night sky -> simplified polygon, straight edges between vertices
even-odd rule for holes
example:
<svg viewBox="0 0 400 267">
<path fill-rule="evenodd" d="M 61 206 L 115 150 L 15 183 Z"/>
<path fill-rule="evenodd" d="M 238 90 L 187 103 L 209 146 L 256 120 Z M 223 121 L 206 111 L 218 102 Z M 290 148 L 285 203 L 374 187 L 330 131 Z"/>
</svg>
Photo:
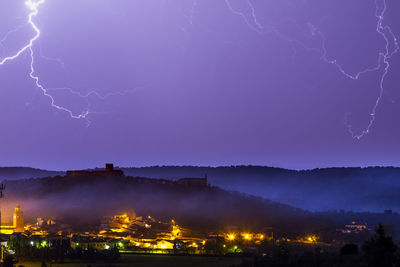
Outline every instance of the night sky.
<svg viewBox="0 0 400 267">
<path fill-rule="evenodd" d="M 51 169 L 85 168 L 101 166 L 107 161 L 122 166 L 175 165 L 231 165 L 244 164 L 278 166 L 297 169 L 334 166 L 400 165 L 400 104 L 400 52 L 396 54 L 397 44 L 393 36 L 400 36 L 400 2 L 395 0 L 292 0 L 48 0 L 38 7 L 39 13 L 33 20 L 42 34 L 33 44 L 35 74 L 54 102 L 40 90 L 29 76 L 31 60 L 29 50 L 0 66 L 0 166 L 28 166 Z M 35 36 L 35 31 L 27 22 L 30 11 L 24 0 L 0 0 L 0 60 L 15 54 Z M 380 83 L 386 67 L 387 71 L 381 92 Z M 88 112 L 86 118 L 73 118 Z"/>
</svg>

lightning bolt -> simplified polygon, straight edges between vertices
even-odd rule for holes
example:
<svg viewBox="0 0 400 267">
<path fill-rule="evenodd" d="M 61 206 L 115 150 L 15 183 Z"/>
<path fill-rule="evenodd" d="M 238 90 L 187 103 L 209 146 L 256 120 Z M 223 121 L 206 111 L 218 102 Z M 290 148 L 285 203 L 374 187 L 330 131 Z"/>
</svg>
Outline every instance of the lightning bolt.
<svg viewBox="0 0 400 267">
<path fill-rule="evenodd" d="M 21 25 L 12 30 L 7 33 L 0 41 L 0 45 L 3 50 L 5 49 L 5 47 L 3 43 L 8 39 L 10 35 L 18 31 L 26 25 Z"/>
<path fill-rule="evenodd" d="M 66 87 L 62 88 L 45 88 L 40 81 L 39 77 L 35 71 L 35 59 L 34 44 L 40 41 L 41 32 L 38 26 L 35 24 L 34 19 L 39 13 L 39 9 L 41 5 L 45 4 L 46 0 L 27 0 L 25 3 L 29 11 L 27 23 L 16 28 L 7 33 L 0 41 L 0 47 L 4 49 L 4 42 L 11 34 L 16 32 L 24 26 L 29 25 L 33 30 L 35 34 L 25 46 L 24 46 L 13 55 L 1 59 L 0 66 L 5 64 L 18 58 L 24 53 L 28 53 L 30 59 L 29 68 L 30 66 L 29 76 L 34 82 L 36 86 L 50 101 L 51 106 L 56 109 L 67 113 L 72 119 L 85 119 L 88 127 L 91 123 L 87 117 L 92 114 L 100 114 L 105 112 L 98 112 L 91 110 L 89 110 L 90 104 L 88 100 L 91 96 L 97 97 L 98 99 L 105 100 L 112 96 L 123 96 L 129 93 L 135 92 L 136 90 L 145 88 L 146 86 L 138 87 L 120 92 L 108 93 L 103 95 L 94 90 L 92 90 L 85 94 L 78 92 Z M 68 91 L 70 94 L 75 95 L 87 101 L 87 109 L 77 114 L 65 107 L 57 104 L 50 92 L 55 91 L 62 91 L 60 90 Z M 64 63 L 58 58 L 54 59 L 43 56 L 39 45 L 40 58 L 41 57 L 47 60 L 52 60 L 57 62 L 64 68 Z"/>
<path fill-rule="evenodd" d="M 50 99 L 50 103 L 52 107 L 65 112 L 69 114 L 71 118 L 76 119 L 85 119 L 90 114 L 89 110 L 84 111 L 78 115 L 74 114 L 72 110 L 56 104 L 54 99 L 52 95 L 50 95 L 48 91 L 40 82 L 39 76 L 35 75 L 35 58 L 34 51 L 33 47 L 35 43 L 41 36 L 41 32 L 37 25 L 35 24 L 34 19 L 39 13 L 39 7 L 44 4 L 45 4 L 46 0 L 27 0 L 25 3 L 28 8 L 30 12 L 28 16 L 28 20 L 27 23 L 31 26 L 35 33 L 35 34 L 29 41 L 29 42 L 13 55 L 4 58 L 0 61 L 0 65 L 3 65 L 20 57 L 23 53 L 28 52 L 30 57 L 30 69 L 29 76 L 34 82 L 37 88 L 41 90 L 44 96 L 48 97 Z M 10 32 L 3 38 L 3 42 L 11 32 Z M 15 32 L 18 28 L 12 31 Z"/>
<path fill-rule="evenodd" d="M 370 113 L 370 119 L 368 124 L 364 130 L 358 134 L 354 133 L 352 125 L 345 123 L 352 137 L 356 139 L 360 139 L 370 132 L 376 118 L 376 113 L 385 91 L 384 84 L 386 78 L 390 70 L 390 60 L 400 49 L 399 43 L 390 26 L 384 24 L 385 16 L 387 9 L 387 0 L 375 0 L 375 16 L 377 20 L 376 32 L 384 39 L 385 43 L 384 49 L 378 53 L 376 65 L 359 71 L 355 73 L 346 72 L 346 68 L 335 59 L 328 58 L 328 52 L 326 46 L 326 39 L 322 31 L 312 24 L 308 23 L 311 35 L 320 38 L 321 42 L 321 48 L 308 47 L 300 41 L 281 33 L 278 29 L 277 25 L 263 25 L 257 15 L 256 9 L 251 0 L 244 0 L 248 9 L 247 13 L 235 8 L 232 4 L 230 0 L 223 0 L 231 13 L 242 18 L 242 19 L 251 30 L 259 34 L 266 34 L 273 33 L 294 45 L 298 45 L 307 50 L 320 53 L 320 59 L 324 62 L 333 66 L 343 75 L 347 78 L 353 80 L 359 80 L 360 77 L 368 73 L 382 71 L 379 82 L 379 95 L 374 104 Z M 80 113 L 76 114 L 71 110 L 57 104 L 54 98 L 50 93 L 53 90 L 67 90 L 73 94 L 83 98 L 87 98 L 92 95 L 102 99 L 112 95 L 122 95 L 123 93 L 108 94 L 103 96 L 94 91 L 84 94 L 76 92 L 69 88 L 48 89 L 44 87 L 35 71 L 35 58 L 34 45 L 39 39 L 41 35 L 41 31 L 34 21 L 34 18 L 38 15 L 40 6 L 44 5 L 47 0 L 27 0 L 25 4 L 29 10 L 27 23 L 33 30 L 35 34 L 25 46 L 24 46 L 13 55 L 0 59 L 0 66 L 5 64 L 18 58 L 24 53 L 28 53 L 30 60 L 30 69 L 29 76 L 44 95 L 50 99 L 50 103 L 52 107 L 69 114 L 72 119 L 86 119 L 91 114 L 95 113 L 88 108 Z M 197 0 L 192 0 L 189 17 L 190 25 L 194 25 L 194 16 L 196 7 L 198 3 Z M 19 27 L 8 33 L 0 42 L 0 47 L 3 47 L 3 43 L 11 33 L 18 31 Z M 186 32 L 187 29 L 182 29 Z"/>
<path fill-rule="evenodd" d="M 365 128 L 361 133 L 357 134 L 353 131 L 353 126 L 347 123 L 347 118 L 349 114 L 346 114 L 346 126 L 353 139 L 360 139 L 370 132 L 376 118 L 376 113 L 385 91 L 384 82 L 390 70 L 390 60 L 400 49 L 399 43 L 390 26 L 384 25 L 385 15 L 387 11 L 387 0 L 375 0 L 375 16 L 377 20 L 376 32 L 382 37 L 385 42 L 384 50 L 378 52 L 377 61 L 376 65 L 359 71 L 355 73 L 350 73 L 346 71 L 345 67 L 340 64 L 336 59 L 329 59 L 326 47 L 326 39 L 322 31 L 319 30 L 315 25 L 308 23 L 309 30 L 312 36 L 318 36 L 322 41 L 322 48 L 318 49 L 313 47 L 309 47 L 300 41 L 283 34 L 274 26 L 266 26 L 261 24 L 256 13 L 256 9 L 250 0 L 245 0 L 249 10 L 248 14 L 234 8 L 229 0 L 224 0 L 231 13 L 242 18 L 248 27 L 253 31 L 260 34 L 274 33 L 279 37 L 293 44 L 299 45 L 306 50 L 321 53 L 320 59 L 324 62 L 333 66 L 343 75 L 348 79 L 357 80 L 362 76 L 368 73 L 375 72 L 383 70 L 379 80 L 379 94 L 374 104 L 370 113 L 370 118 L 369 122 Z"/>
<path fill-rule="evenodd" d="M 247 15 L 245 13 L 238 10 L 233 7 L 230 0 L 225 0 L 226 5 L 228 8 L 233 14 L 238 16 L 242 18 L 249 28 L 257 33 L 262 34 L 269 33 L 273 32 L 278 34 L 278 31 L 273 27 L 269 26 L 265 26 L 260 23 L 254 6 L 250 1 L 251 0 L 246 0 L 246 3 L 250 11 L 251 15 L 251 19 L 249 19 Z"/>
<path fill-rule="evenodd" d="M 352 137 L 356 139 L 360 139 L 370 132 L 370 130 L 376 118 L 376 113 L 385 91 L 384 82 L 390 70 L 390 59 L 399 51 L 400 47 L 397 38 L 394 34 L 390 26 L 384 24 L 385 15 L 387 11 L 387 4 L 386 0 L 382 0 L 382 6 L 380 6 L 379 1 L 375 0 L 376 11 L 375 16 L 377 20 L 376 32 L 384 39 L 385 43 L 384 51 L 380 51 L 378 54 L 378 60 L 376 66 L 362 70 L 354 74 L 348 73 L 342 65 L 335 59 L 328 59 L 327 54 L 328 53 L 325 45 L 326 39 L 323 33 L 316 28 L 314 28 L 313 33 L 317 33 L 321 37 L 323 54 L 321 58 L 323 61 L 334 66 L 346 77 L 350 79 L 357 80 L 363 75 L 371 72 L 375 72 L 381 70 L 383 65 L 383 71 L 379 81 L 379 94 L 374 104 L 370 114 L 370 119 L 366 128 L 359 134 L 354 133 L 351 123 L 346 125 Z M 391 50 L 390 48 L 392 42 L 394 47 Z"/>
<path fill-rule="evenodd" d="M 15 60 L 16 59 L 22 54 L 26 51 L 32 48 L 35 41 L 39 38 L 41 33 L 40 30 L 33 21 L 33 18 L 38 14 L 39 10 L 39 6 L 45 3 L 45 0 L 40 0 L 36 1 L 32 0 L 28 0 L 26 3 L 27 6 L 30 10 L 31 11 L 28 16 L 28 24 L 30 24 L 35 32 L 35 36 L 34 37 L 30 39 L 29 43 L 23 47 L 15 54 L 11 56 L 6 57 L 0 61 L 0 65 L 3 65 L 9 61 Z M 11 33 L 10 31 L 3 40 L 7 37 L 7 35 Z M 11 31 L 15 33 L 16 30 Z"/>
</svg>

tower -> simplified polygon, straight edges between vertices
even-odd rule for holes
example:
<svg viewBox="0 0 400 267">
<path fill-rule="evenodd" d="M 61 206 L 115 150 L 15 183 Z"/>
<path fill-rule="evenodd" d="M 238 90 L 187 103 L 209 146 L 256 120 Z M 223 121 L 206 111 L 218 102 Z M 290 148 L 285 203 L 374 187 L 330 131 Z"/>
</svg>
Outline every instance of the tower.
<svg viewBox="0 0 400 267">
<path fill-rule="evenodd" d="M 15 208 L 13 215 L 13 220 L 14 232 L 24 232 L 24 216 L 22 211 L 21 210 L 20 205 L 17 205 Z"/>
<path fill-rule="evenodd" d="M 3 192 L 5 189 L 5 187 L 3 183 L 1 184 L 0 185 L 0 198 L 1 200 L 4 196 Z M 1 227 L 1 205 L 0 207 L 0 229 Z M 3 259 L 2 255 L 1 254 L 1 259 Z"/>
<path fill-rule="evenodd" d="M 106 172 L 108 173 L 112 173 L 114 170 L 114 165 L 110 163 L 107 163 L 106 166 Z"/>
</svg>

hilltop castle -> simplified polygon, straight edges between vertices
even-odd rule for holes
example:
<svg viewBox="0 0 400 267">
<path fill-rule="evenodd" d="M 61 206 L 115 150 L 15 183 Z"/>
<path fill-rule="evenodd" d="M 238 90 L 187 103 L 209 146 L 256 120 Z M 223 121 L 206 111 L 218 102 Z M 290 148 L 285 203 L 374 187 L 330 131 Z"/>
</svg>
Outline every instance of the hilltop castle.
<svg viewBox="0 0 400 267">
<path fill-rule="evenodd" d="M 67 177 L 117 177 L 124 176 L 123 170 L 115 170 L 113 164 L 109 163 L 105 165 L 105 170 L 69 170 L 65 173 Z M 136 180 L 140 182 L 147 182 L 165 184 L 177 184 L 186 186 L 203 187 L 208 186 L 207 174 L 204 178 L 182 178 L 175 181 L 171 180 L 161 179 L 152 179 L 148 178 L 136 177 Z"/>
<path fill-rule="evenodd" d="M 87 170 L 68 170 L 66 173 L 67 176 L 74 177 L 78 177 L 97 176 L 124 176 L 124 174 L 122 170 L 116 170 L 114 169 L 114 165 L 110 163 L 109 163 L 105 165 L 105 170 L 93 170 L 95 171 Z"/>
</svg>

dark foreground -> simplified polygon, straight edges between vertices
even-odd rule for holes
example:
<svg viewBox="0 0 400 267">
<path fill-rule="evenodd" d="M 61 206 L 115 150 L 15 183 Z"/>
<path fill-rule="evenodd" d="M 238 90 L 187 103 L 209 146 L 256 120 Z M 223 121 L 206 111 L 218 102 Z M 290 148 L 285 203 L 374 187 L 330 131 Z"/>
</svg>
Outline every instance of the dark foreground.
<svg viewBox="0 0 400 267">
<path fill-rule="evenodd" d="M 172 267 L 189 266 L 193 267 L 200 266 L 219 266 L 226 267 L 240 264 L 244 258 L 240 257 L 218 257 L 196 256 L 177 256 L 155 255 L 121 255 L 120 260 L 116 263 L 105 263 L 99 262 L 97 263 L 85 261 L 73 261 L 62 263 L 52 263 L 46 262 L 47 267 L 85 267 L 89 266 L 94 267 L 106 267 L 110 266 L 117 267 L 128 267 L 132 266 L 139 267 Z M 20 262 L 15 266 L 36 267 L 42 267 L 42 262 Z"/>
</svg>

